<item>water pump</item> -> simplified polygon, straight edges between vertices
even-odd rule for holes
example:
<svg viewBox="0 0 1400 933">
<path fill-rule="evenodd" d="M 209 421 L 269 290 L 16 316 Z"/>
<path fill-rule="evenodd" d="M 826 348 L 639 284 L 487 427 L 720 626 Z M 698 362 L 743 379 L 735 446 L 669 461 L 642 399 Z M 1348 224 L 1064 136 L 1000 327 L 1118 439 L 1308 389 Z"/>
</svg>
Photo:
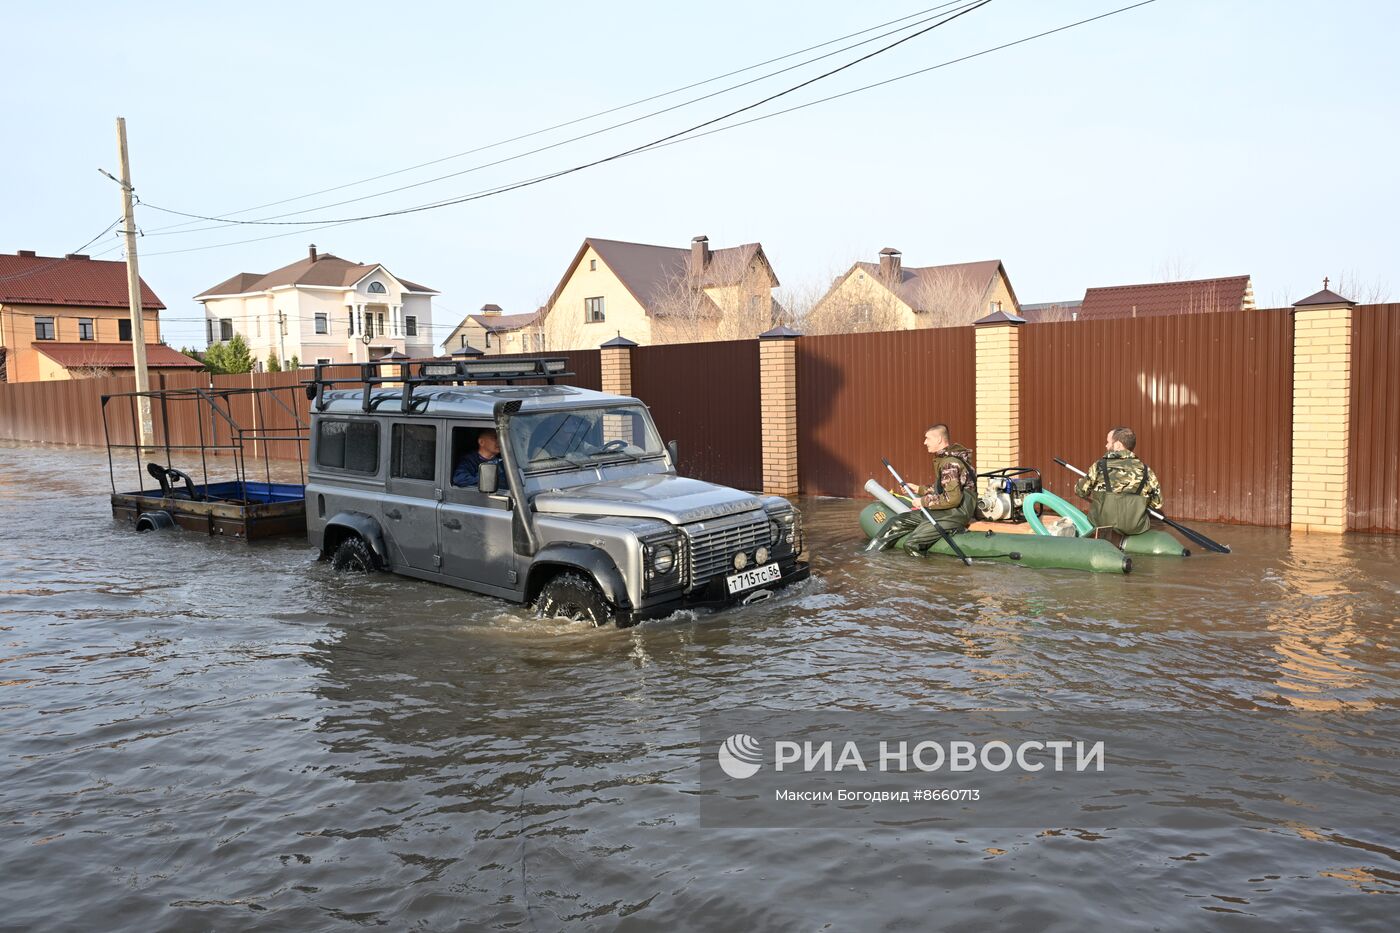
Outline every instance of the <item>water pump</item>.
<svg viewBox="0 0 1400 933">
<path fill-rule="evenodd" d="M 1002 522 L 1024 522 L 1022 503 L 1025 496 L 1042 490 L 1041 473 L 1035 468 L 1018 466 L 1005 468 L 977 475 L 982 484 L 978 502 L 979 516 L 984 520 Z"/>
</svg>

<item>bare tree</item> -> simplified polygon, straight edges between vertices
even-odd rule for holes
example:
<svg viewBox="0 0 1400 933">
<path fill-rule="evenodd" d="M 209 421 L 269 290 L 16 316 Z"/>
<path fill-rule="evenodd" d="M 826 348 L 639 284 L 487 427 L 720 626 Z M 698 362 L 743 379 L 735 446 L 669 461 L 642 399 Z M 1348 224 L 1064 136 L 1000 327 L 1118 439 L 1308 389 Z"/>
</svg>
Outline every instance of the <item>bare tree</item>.
<svg viewBox="0 0 1400 933">
<path fill-rule="evenodd" d="M 1386 304 L 1391 301 L 1391 289 L 1386 281 L 1378 277 L 1366 278 L 1357 269 L 1346 269 L 1337 278 L 1335 284 L 1329 286 L 1333 292 L 1362 305 Z"/>
<path fill-rule="evenodd" d="M 102 378 L 113 375 L 113 371 L 107 355 L 89 347 L 84 347 L 79 353 L 75 363 L 65 367 L 70 377 L 75 379 Z"/>
<path fill-rule="evenodd" d="M 651 306 L 654 343 L 680 343 L 719 340 L 753 339 L 774 325 L 774 312 L 771 277 L 765 264 L 752 254 L 746 255 L 736 249 L 714 252 L 703 272 L 692 268 L 689 259 L 669 275 Z"/>
<path fill-rule="evenodd" d="M 1173 282 L 1189 280 L 1195 272 L 1195 263 L 1187 259 L 1182 253 L 1177 253 L 1158 262 L 1154 268 L 1154 275 L 1157 281 L 1164 282 Z"/>
<path fill-rule="evenodd" d="M 803 332 L 814 335 L 877 332 L 904 329 L 909 325 L 909 308 L 891 289 L 860 271 L 836 277 L 828 291 L 812 304 L 803 321 Z"/>
<path fill-rule="evenodd" d="M 986 284 L 977 284 L 962 270 L 933 268 L 921 271 L 912 282 L 905 285 L 905 299 L 916 311 L 917 326 L 921 328 L 945 327 L 969 325 L 988 312 L 982 304 Z M 1005 309 L 1011 313 L 1014 309 Z"/>
</svg>

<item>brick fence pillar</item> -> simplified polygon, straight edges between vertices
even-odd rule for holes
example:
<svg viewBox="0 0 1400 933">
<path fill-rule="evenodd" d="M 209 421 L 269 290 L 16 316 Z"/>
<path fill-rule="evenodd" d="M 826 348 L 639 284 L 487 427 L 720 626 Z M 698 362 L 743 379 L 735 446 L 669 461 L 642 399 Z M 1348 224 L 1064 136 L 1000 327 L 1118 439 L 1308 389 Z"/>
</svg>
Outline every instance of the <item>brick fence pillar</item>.
<svg viewBox="0 0 1400 933">
<path fill-rule="evenodd" d="M 1002 311 L 997 311 L 975 322 L 975 395 L 976 417 L 975 461 L 978 473 L 1020 465 L 1019 406 L 1019 348 L 1020 328 L 1025 319 Z"/>
<path fill-rule="evenodd" d="M 1340 533 L 1347 530 L 1350 431 L 1352 318 L 1355 303 L 1325 289 L 1294 304 L 1291 526 L 1294 531 Z"/>
<path fill-rule="evenodd" d="M 601 392 L 625 396 L 632 396 L 631 361 L 631 352 L 638 344 L 620 335 L 602 344 L 600 348 Z"/>
<path fill-rule="evenodd" d="M 778 326 L 760 335 L 759 342 L 760 363 L 762 474 L 764 492 L 779 495 L 795 495 L 799 491 L 796 377 L 796 346 L 799 333 L 784 326 Z"/>
</svg>

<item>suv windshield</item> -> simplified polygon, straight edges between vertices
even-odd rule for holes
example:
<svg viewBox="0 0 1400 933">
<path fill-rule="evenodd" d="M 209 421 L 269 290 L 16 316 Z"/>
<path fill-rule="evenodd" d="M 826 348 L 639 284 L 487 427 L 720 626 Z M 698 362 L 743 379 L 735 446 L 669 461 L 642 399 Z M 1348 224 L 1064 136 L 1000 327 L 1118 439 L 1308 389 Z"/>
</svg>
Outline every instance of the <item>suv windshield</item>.
<svg viewBox="0 0 1400 933">
<path fill-rule="evenodd" d="M 521 469 L 527 473 L 581 466 L 591 466 L 611 460 L 638 460 L 662 455 L 664 449 L 645 409 L 637 404 L 515 415 L 510 424 L 511 445 Z"/>
</svg>

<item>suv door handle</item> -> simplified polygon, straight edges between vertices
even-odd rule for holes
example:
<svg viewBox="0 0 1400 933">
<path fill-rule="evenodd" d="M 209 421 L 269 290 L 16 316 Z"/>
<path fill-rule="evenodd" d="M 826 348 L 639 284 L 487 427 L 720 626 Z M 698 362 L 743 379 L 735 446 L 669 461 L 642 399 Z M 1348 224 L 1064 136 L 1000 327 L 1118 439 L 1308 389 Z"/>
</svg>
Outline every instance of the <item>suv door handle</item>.
<svg viewBox="0 0 1400 933">
<path fill-rule="evenodd" d="M 396 509 L 387 509 L 384 514 L 389 518 L 396 521 L 402 519 L 402 513 Z"/>
<path fill-rule="evenodd" d="M 454 518 L 446 519 L 442 522 L 443 527 L 452 530 L 459 530 L 462 526 L 460 521 Z"/>
</svg>

